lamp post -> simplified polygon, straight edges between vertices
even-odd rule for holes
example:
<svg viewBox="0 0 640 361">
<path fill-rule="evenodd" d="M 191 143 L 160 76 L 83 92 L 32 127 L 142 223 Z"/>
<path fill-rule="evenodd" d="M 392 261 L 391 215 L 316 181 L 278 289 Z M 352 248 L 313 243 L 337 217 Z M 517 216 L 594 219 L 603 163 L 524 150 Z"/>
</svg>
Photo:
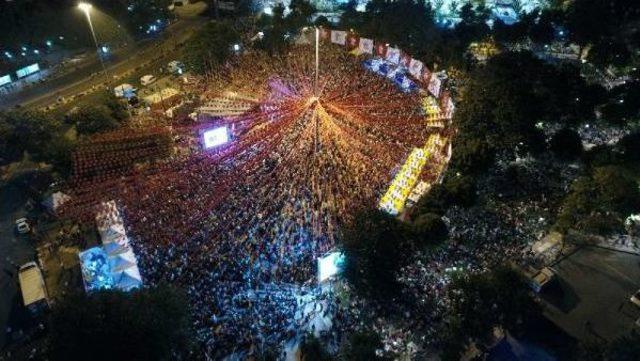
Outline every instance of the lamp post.
<svg viewBox="0 0 640 361">
<path fill-rule="evenodd" d="M 84 2 L 78 3 L 78 8 L 85 13 L 90 29 L 95 46 L 98 53 L 98 57 L 105 75 L 106 77 L 107 73 L 106 68 L 104 62 L 100 53 L 100 48 L 98 44 L 93 25 L 91 20 L 90 11 L 92 9 L 92 5 L 88 3 Z"/>
</svg>

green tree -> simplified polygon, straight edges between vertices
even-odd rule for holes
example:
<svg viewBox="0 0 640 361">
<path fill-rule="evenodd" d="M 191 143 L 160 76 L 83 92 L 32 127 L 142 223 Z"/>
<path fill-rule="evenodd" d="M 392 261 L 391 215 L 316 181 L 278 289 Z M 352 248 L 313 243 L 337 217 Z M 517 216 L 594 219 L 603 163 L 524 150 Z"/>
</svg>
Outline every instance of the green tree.
<svg viewBox="0 0 640 361">
<path fill-rule="evenodd" d="M 404 262 L 408 247 L 407 235 L 408 231 L 405 226 L 395 218 L 379 210 L 368 210 L 357 213 L 352 222 L 343 228 L 342 236 L 345 259 L 344 273 L 346 277 L 359 293 L 375 298 L 388 299 L 396 296 L 400 286 L 397 280 L 397 272 Z"/>
<path fill-rule="evenodd" d="M 375 351 L 384 348 L 379 336 L 372 332 L 357 332 L 349 336 L 348 342 L 343 345 L 340 352 L 343 359 L 351 361 L 356 361 L 389 360 L 389 358 L 378 356 Z"/>
<path fill-rule="evenodd" d="M 444 241 L 448 238 L 448 229 L 441 216 L 433 213 L 426 213 L 418 215 L 413 223 L 413 227 L 417 241 L 417 245 L 421 248 L 440 243 Z"/>
<path fill-rule="evenodd" d="M 489 272 L 481 273 L 467 273 L 461 274 L 454 278 L 448 289 L 448 296 L 451 302 L 452 309 L 448 314 L 446 323 L 448 327 L 446 336 L 447 340 L 445 350 L 446 359 L 458 359 L 471 340 L 480 346 L 487 344 L 491 340 L 493 327 L 500 327 L 517 334 L 523 330 L 525 322 L 540 314 L 541 308 L 531 295 L 528 284 L 522 275 L 508 266 L 499 266 Z"/>
<path fill-rule="evenodd" d="M 83 294 L 72 295 L 63 299 L 53 307 L 50 322 L 49 343 L 51 360 L 86 360 L 88 356 L 93 360 L 170 360 L 184 358 L 190 351 L 192 337 L 190 329 L 189 312 L 184 294 L 174 288 L 163 286 L 155 288 L 144 289 L 128 293 L 117 291 L 101 291 L 87 295 Z"/>
<path fill-rule="evenodd" d="M 572 160 L 577 159 L 583 153 L 583 148 L 581 139 L 578 133 L 572 129 L 564 128 L 554 134 L 549 143 L 550 150 L 559 157 L 563 159 Z"/>
<path fill-rule="evenodd" d="M 117 129 L 121 125 L 120 122 L 111 115 L 111 111 L 105 106 L 99 105 L 89 105 L 81 108 L 72 114 L 70 119 L 76 126 L 77 133 L 83 135 L 89 135 L 97 133 L 105 132 Z"/>
<path fill-rule="evenodd" d="M 56 118 L 45 112 L 31 111 L 10 111 L 12 112 L 0 113 L 0 146 L 7 152 L 3 154 L 7 162 L 19 160 L 25 151 L 29 153 L 34 160 L 39 161 L 44 160 L 45 150 L 52 137 L 61 129 L 61 122 Z"/>
<path fill-rule="evenodd" d="M 307 334 L 300 345 L 301 361 L 328 361 L 333 360 L 331 356 L 327 351 L 324 346 L 319 339 L 313 336 L 313 334 Z"/>
<path fill-rule="evenodd" d="M 240 36 L 229 22 L 210 22 L 190 38 L 185 45 L 185 62 L 190 69 L 199 74 L 203 74 L 212 71 L 225 64 L 233 53 L 233 45 L 239 42 Z"/>
</svg>

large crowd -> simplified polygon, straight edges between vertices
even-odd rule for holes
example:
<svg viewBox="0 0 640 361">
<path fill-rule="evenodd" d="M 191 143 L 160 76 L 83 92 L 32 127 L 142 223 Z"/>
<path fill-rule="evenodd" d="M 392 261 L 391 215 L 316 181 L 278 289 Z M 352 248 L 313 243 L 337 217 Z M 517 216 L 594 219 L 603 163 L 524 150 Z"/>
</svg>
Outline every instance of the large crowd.
<svg viewBox="0 0 640 361">
<path fill-rule="evenodd" d="M 358 208 L 375 206 L 395 173 L 412 148 L 422 146 L 431 130 L 425 126 L 419 94 L 404 94 L 391 82 L 365 70 L 360 60 L 339 49 L 327 48 L 323 53 L 319 82 L 314 84 L 312 51 L 301 46 L 280 59 L 253 52 L 245 55 L 225 73 L 205 77 L 194 83 L 192 92 L 201 95 L 203 102 L 233 93 L 244 102 L 254 98 L 253 106 L 244 114 L 208 120 L 197 124 L 175 126 L 171 130 L 177 152 L 166 160 L 152 159 L 106 182 L 101 178 L 91 179 L 76 189 L 67 207 L 70 212 L 84 212 L 92 199 L 115 199 L 122 210 L 145 283 L 171 282 L 185 289 L 191 301 L 194 325 L 201 345 L 214 358 L 279 348 L 310 330 L 326 336 L 328 324 L 335 330 L 345 329 L 355 322 L 330 290 L 321 290 L 316 281 L 316 259 L 336 247 L 340 228 Z M 205 151 L 197 145 L 201 130 L 227 125 L 232 131 L 231 143 Z M 329 323 L 317 321 L 326 318 L 335 320 Z"/>
</svg>

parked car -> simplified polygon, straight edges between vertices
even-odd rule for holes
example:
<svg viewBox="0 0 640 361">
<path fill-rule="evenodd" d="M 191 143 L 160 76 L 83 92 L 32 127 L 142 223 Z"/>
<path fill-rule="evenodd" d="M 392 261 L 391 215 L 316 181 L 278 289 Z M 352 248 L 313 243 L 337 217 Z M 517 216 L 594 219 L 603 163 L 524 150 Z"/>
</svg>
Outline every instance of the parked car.
<svg viewBox="0 0 640 361">
<path fill-rule="evenodd" d="M 631 296 L 630 301 L 639 307 L 640 307 L 640 290 L 639 290 Z"/>
<path fill-rule="evenodd" d="M 25 218 L 21 218 L 17 220 L 16 219 L 15 225 L 16 223 L 16 228 L 19 234 L 26 234 L 30 232 L 31 230 L 30 226 L 27 219 Z"/>
<path fill-rule="evenodd" d="M 556 274 L 553 269 L 549 267 L 545 267 L 532 277 L 531 281 L 531 285 L 535 292 L 540 292 L 543 288 L 546 285 L 555 279 Z"/>
<path fill-rule="evenodd" d="M 153 83 L 157 80 L 155 76 L 151 75 L 145 75 L 141 77 L 140 80 L 141 85 L 146 86 L 147 86 Z"/>
</svg>

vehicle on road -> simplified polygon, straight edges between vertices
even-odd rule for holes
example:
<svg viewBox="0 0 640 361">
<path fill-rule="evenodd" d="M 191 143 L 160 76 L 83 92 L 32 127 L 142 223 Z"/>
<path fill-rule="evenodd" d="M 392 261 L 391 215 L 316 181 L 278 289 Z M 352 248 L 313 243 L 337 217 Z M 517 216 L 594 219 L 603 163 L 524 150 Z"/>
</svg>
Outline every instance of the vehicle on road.
<svg viewBox="0 0 640 361">
<path fill-rule="evenodd" d="M 640 307 L 640 290 L 639 290 L 631 296 L 630 301 L 639 307 Z"/>
<path fill-rule="evenodd" d="M 148 74 L 150 75 L 145 75 L 140 78 L 140 81 L 141 85 L 146 86 L 147 86 L 153 83 L 157 80 L 155 76 Z"/>
<path fill-rule="evenodd" d="M 182 62 L 175 60 L 170 62 L 169 62 L 167 66 L 168 71 L 172 74 L 182 74 L 184 71 L 185 66 Z"/>
<path fill-rule="evenodd" d="M 30 232 L 31 230 L 30 226 L 27 219 L 25 218 L 21 218 L 15 221 L 16 228 L 19 234 L 26 234 Z"/>
<path fill-rule="evenodd" d="M 126 83 L 124 83 L 114 87 L 114 92 L 115 96 L 120 98 L 124 97 L 129 98 L 136 94 L 135 93 L 136 89 L 130 84 Z"/>
<path fill-rule="evenodd" d="M 21 266 L 18 274 L 20 287 L 25 307 L 29 309 L 33 313 L 37 313 L 45 309 L 49 306 L 49 301 L 43 276 L 41 271 L 36 262 L 32 261 Z"/>
<path fill-rule="evenodd" d="M 532 277 L 530 281 L 532 287 L 534 291 L 538 293 L 548 284 L 555 279 L 556 275 L 555 271 L 549 267 L 545 267 Z"/>
</svg>

